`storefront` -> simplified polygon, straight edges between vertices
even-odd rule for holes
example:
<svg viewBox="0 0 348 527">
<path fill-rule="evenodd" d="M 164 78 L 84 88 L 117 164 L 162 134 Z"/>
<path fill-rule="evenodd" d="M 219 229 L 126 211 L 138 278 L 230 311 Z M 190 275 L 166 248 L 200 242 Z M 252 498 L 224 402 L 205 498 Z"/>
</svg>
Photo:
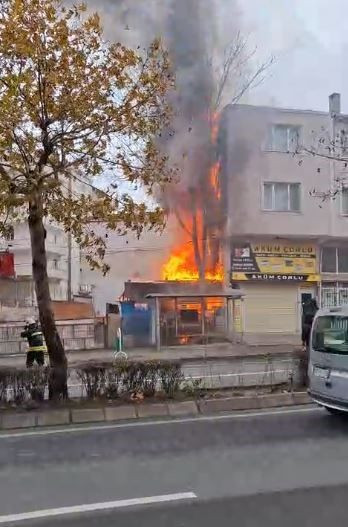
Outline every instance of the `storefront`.
<svg viewBox="0 0 348 527">
<path fill-rule="evenodd" d="M 231 283 L 239 285 L 245 293 L 245 299 L 243 303 L 243 328 L 245 333 L 275 333 L 294 334 L 300 332 L 301 320 L 301 305 L 308 297 L 317 295 L 317 285 L 319 278 L 317 271 L 317 259 L 315 246 L 311 244 L 288 242 L 277 243 L 269 242 L 256 242 L 252 243 L 235 244 L 232 248 L 231 255 Z"/>
</svg>

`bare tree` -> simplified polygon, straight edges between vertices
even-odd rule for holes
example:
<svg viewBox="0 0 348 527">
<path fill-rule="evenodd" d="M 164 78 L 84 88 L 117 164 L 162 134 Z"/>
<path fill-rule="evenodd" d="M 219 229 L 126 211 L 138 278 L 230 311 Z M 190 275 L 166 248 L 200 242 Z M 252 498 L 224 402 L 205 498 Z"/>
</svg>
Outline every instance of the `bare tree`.
<svg viewBox="0 0 348 527">
<path fill-rule="evenodd" d="M 309 193 L 312 197 L 319 199 L 322 203 L 326 201 L 336 199 L 344 190 L 348 188 L 348 118 L 344 116 L 333 116 L 333 125 L 331 131 L 322 127 L 319 133 L 312 132 L 312 137 L 311 144 L 307 145 L 298 142 L 295 151 L 292 155 L 296 156 L 301 155 L 301 159 L 297 160 L 299 165 L 303 165 L 304 161 L 304 156 L 326 160 L 332 163 L 332 172 L 333 178 L 325 189 L 312 188 Z M 321 169 L 319 166 L 315 169 L 320 173 Z M 339 166 L 339 171 L 335 170 Z"/>
<path fill-rule="evenodd" d="M 211 271 L 210 276 L 218 276 L 217 270 L 219 263 L 225 216 L 222 201 L 220 162 L 217 142 L 218 138 L 219 114 L 225 101 L 231 104 L 237 104 L 245 93 L 262 83 L 268 70 L 273 64 L 275 60 L 273 56 L 253 69 L 251 64 L 256 55 L 257 49 L 249 50 L 248 41 L 239 31 L 235 38 L 229 42 L 224 51 L 224 55 L 219 67 L 214 68 L 212 57 L 209 61 L 211 75 L 214 80 L 207 107 L 210 136 L 209 144 L 206 145 L 207 151 L 207 165 L 199 188 L 189 192 L 191 197 L 190 204 L 191 217 L 188 223 L 183 219 L 187 209 L 183 211 L 176 209 L 175 214 L 179 224 L 191 239 L 194 252 L 195 262 L 200 280 L 205 280 Z M 227 97 L 227 91 L 231 88 L 231 95 Z M 202 228 L 197 227 L 201 222 Z"/>
</svg>

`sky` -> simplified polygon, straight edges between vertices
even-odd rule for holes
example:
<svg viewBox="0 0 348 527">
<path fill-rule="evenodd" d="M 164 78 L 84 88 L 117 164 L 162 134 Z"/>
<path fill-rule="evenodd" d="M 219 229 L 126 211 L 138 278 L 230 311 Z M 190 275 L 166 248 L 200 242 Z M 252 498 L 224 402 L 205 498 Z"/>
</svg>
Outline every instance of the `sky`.
<svg viewBox="0 0 348 527">
<path fill-rule="evenodd" d="M 342 93 L 342 110 L 348 113 L 348 70 L 346 66 L 348 51 L 348 0 L 200 0 L 203 7 L 214 5 L 219 7 L 215 11 L 220 18 L 220 33 L 226 42 L 238 29 L 249 39 L 251 49 L 257 46 L 256 61 L 262 62 L 274 54 L 276 62 L 268 72 L 266 80 L 258 87 L 249 93 L 244 102 L 326 111 L 328 107 L 328 95 L 336 91 Z M 108 36 L 119 38 L 126 44 L 138 41 L 139 35 L 153 33 L 153 18 L 162 20 L 157 28 L 162 26 L 169 0 L 87 0 L 88 4 L 102 13 Z M 124 31 L 124 24 L 129 14 L 132 31 Z M 187 0 L 175 0 L 178 5 Z M 216 23 L 207 19 L 207 24 Z"/>
<path fill-rule="evenodd" d="M 256 104 L 269 104 L 285 107 L 293 107 L 326 111 L 328 107 L 328 95 L 334 91 L 342 93 L 342 110 L 348 113 L 348 71 L 347 67 L 348 39 L 348 31 L 347 0 L 239 0 L 242 24 L 251 41 L 257 46 L 257 55 L 260 61 L 263 57 L 274 55 L 276 60 L 263 84 L 248 94 L 248 102 Z"/>
</svg>

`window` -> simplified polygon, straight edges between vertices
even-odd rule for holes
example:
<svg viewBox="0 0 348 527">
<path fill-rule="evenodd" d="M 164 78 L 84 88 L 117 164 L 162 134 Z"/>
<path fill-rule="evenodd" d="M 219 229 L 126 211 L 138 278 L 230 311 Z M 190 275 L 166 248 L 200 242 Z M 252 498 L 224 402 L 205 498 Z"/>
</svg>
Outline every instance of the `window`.
<svg viewBox="0 0 348 527">
<path fill-rule="evenodd" d="M 56 270 L 58 270 L 59 266 L 59 263 L 57 259 L 53 260 L 53 268 Z"/>
<path fill-rule="evenodd" d="M 321 265 L 322 269 L 321 268 L 322 272 L 335 273 L 337 272 L 337 252 L 336 248 L 328 247 L 322 249 L 322 261 Z"/>
<path fill-rule="evenodd" d="M 321 270 L 322 272 L 333 273 L 348 273 L 348 247 L 327 247 L 322 249 Z"/>
<path fill-rule="evenodd" d="M 338 248 L 337 250 L 338 270 L 339 273 L 348 273 L 348 248 Z"/>
<path fill-rule="evenodd" d="M 341 213 L 344 215 L 348 215 L 348 187 L 344 187 L 343 189 L 342 187 L 341 198 Z"/>
<path fill-rule="evenodd" d="M 348 318 L 340 316 L 322 316 L 317 318 L 313 328 L 312 343 L 313 349 L 320 352 L 340 354 L 348 355 Z"/>
<path fill-rule="evenodd" d="M 300 183 L 264 183 L 263 202 L 263 209 L 271 211 L 300 212 Z"/>
<path fill-rule="evenodd" d="M 12 226 L 8 226 L 7 228 L 6 226 L 6 231 L 4 236 L 5 240 L 9 241 L 13 241 L 14 239 L 14 227 Z"/>
<path fill-rule="evenodd" d="M 300 129 L 300 126 L 292 125 L 277 124 L 272 126 L 271 133 L 270 149 L 274 151 L 283 152 L 294 152 L 298 149 Z"/>
</svg>

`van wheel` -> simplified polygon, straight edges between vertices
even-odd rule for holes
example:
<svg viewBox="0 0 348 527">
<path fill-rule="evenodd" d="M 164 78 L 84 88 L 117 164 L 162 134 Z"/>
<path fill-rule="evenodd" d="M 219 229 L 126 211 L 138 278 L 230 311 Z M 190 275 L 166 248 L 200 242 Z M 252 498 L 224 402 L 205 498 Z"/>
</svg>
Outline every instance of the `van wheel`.
<svg viewBox="0 0 348 527">
<path fill-rule="evenodd" d="M 340 417 L 347 417 L 347 412 L 334 408 L 329 407 L 325 406 L 324 408 L 331 414 Z"/>
</svg>

